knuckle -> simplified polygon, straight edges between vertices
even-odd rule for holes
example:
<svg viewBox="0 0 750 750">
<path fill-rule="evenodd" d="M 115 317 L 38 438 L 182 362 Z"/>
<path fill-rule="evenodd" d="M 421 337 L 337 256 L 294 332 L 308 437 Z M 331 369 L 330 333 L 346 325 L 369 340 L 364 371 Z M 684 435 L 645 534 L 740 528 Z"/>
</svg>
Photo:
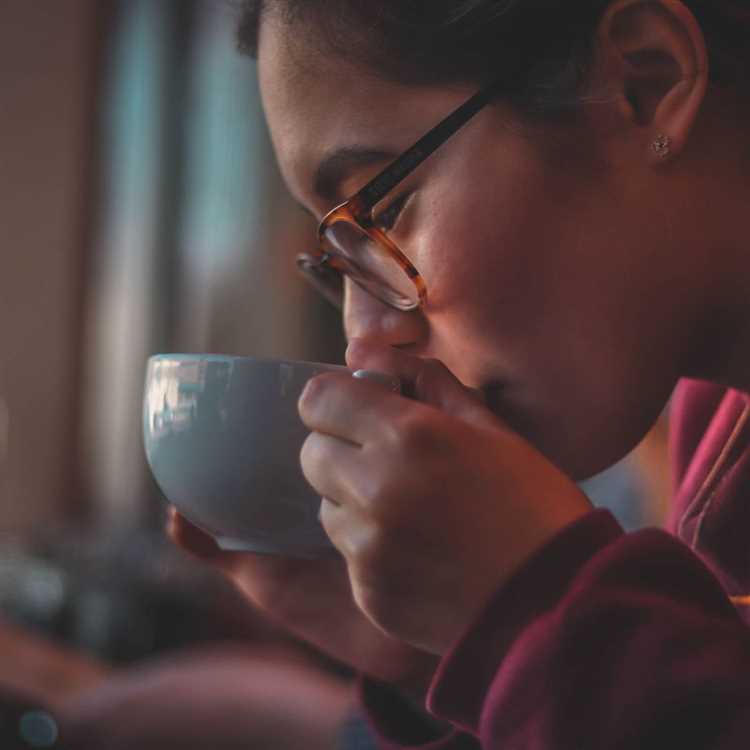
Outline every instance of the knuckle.
<svg viewBox="0 0 750 750">
<path fill-rule="evenodd" d="M 309 379 L 301 393 L 298 402 L 298 410 L 302 416 L 314 414 L 329 390 L 333 381 L 337 379 L 339 373 L 324 373 L 315 376 Z"/>
<path fill-rule="evenodd" d="M 326 455 L 328 447 L 327 442 L 321 434 L 312 432 L 305 440 L 300 451 L 300 465 L 304 475 L 308 481 L 313 481 L 319 467 L 326 465 Z"/>
<path fill-rule="evenodd" d="M 357 534 L 349 535 L 345 540 L 343 552 L 349 563 L 351 580 L 356 582 L 360 585 L 365 585 L 369 588 L 381 586 L 385 577 L 384 573 L 385 549 L 384 536 L 375 524 L 368 524 L 367 528 L 359 528 Z"/>
<path fill-rule="evenodd" d="M 345 532 L 345 528 L 342 523 L 341 514 L 331 502 L 323 498 L 321 502 L 319 514 L 319 520 L 326 533 L 337 548 L 347 557 L 349 552 Z"/>
<path fill-rule="evenodd" d="M 428 452 L 433 449 L 436 441 L 436 435 L 434 426 L 429 419 L 420 414 L 410 414 L 400 419 L 397 435 L 397 448 L 407 454 Z"/>
<path fill-rule="evenodd" d="M 377 567 L 375 552 L 380 544 L 381 532 L 376 523 L 370 521 L 366 522 L 360 521 L 357 526 L 356 532 L 348 534 L 345 541 L 345 556 L 359 569 L 371 570 Z"/>
<path fill-rule="evenodd" d="M 305 472 L 307 467 L 311 466 L 314 460 L 316 449 L 316 433 L 311 433 L 305 440 L 300 451 L 300 462 L 303 472 Z"/>
<path fill-rule="evenodd" d="M 325 390 L 325 383 L 322 376 L 317 376 L 308 380 L 298 400 L 298 411 L 303 418 L 312 414 L 315 406 Z"/>
<path fill-rule="evenodd" d="M 336 512 L 336 506 L 329 500 L 322 496 L 318 513 L 318 518 L 321 524 L 327 531 L 334 528 L 337 520 L 335 510 Z"/>
<path fill-rule="evenodd" d="M 407 521 L 410 508 L 421 502 L 424 489 L 422 478 L 426 472 L 432 476 L 440 467 L 441 462 L 434 460 L 436 438 L 427 421 L 420 419 L 408 419 L 402 429 L 395 425 L 386 438 L 370 455 L 372 463 L 378 470 L 359 475 L 352 487 L 364 512 L 385 529 L 398 533 L 401 526 Z"/>
</svg>

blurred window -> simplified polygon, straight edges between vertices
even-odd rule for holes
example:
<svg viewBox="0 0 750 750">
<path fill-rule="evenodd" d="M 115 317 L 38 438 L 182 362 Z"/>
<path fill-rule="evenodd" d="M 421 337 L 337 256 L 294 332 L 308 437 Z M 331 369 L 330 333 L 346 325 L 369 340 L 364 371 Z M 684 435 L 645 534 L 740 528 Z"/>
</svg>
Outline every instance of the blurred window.
<svg viewBox="0 0 750 750">
<path fill-rule="evenodd" d="M 144 463 L 140 429 L 142 386 L 146 357 L 160 351 L 207 351 L 298 359 L 341 359 L 340 321 L 313 297 L 293 272 L 293 254 L 310 234 L 309 220 L 293 207 L 280 181 L 262 115 L 254 62 L 236 52 L 234 40 L 235 11 L 230 3 L 212 0 L 119 0 L 112 18 L 101 93 L 100 218 L 94 247 L 86 365 L 88 384 L 82 464 L 98 520 L 107 523 L 149 523 L 162 509 Z"/>
</svg>

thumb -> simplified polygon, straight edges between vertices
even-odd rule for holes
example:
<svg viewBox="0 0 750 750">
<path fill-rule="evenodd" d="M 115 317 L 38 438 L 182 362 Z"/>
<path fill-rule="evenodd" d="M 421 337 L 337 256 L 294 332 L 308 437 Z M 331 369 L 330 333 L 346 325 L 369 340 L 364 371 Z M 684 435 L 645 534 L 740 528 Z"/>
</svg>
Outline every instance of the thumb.
<svg viewBox="0 0 750 750">
<path fill-rule="evenodd" d="M 480 427 L 496 429 L 504 425 L 485 407 L 482 392 L 463 385 L 442 362 L 435 359 L 424 359 L 407 353 L 400 349 L 352 338 L 347 349 L 346 357 L 348 366 L 354 370 L 370 370 L 395 376 L 402 382 L 404 395 L 433 406 L 451 415 Z"/>
</svg>

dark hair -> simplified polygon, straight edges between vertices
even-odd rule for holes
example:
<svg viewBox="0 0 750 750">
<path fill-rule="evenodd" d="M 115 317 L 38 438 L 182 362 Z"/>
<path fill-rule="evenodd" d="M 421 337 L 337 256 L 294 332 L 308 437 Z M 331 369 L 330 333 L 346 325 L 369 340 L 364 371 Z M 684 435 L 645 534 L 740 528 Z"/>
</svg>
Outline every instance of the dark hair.
<svg viewBox="0 0 750 750">
<path fill-rule="evenodd" d="M 288 21 L 313 21 L 319 39 L 327 49 L 370 67 L 385 78 L 405 83 L 474 82 L 480 83 L 500 78 L 507 81 L 501 96 L 525 113 L 549 115 L 574 110 L 587 76 L 595 28 L 611 0 L 244 0 L 237 38 L 240 50 L 255 57 L 259 28 L 263 13 L 273 6 Z M 717 83 L 745 83 L 750 65 L 747 41 L 750 30 L 750 0 L 683 0 L 701 24 L 710 51 L 712 80 Z M 311 24 L 298 23 L 300 32 Z"/>
</svg>

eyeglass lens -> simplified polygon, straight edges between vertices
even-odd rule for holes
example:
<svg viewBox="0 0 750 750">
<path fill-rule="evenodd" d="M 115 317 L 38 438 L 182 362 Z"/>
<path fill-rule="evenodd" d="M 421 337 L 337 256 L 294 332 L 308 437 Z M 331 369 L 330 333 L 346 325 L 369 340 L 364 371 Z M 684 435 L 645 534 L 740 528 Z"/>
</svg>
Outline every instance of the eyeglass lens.
<svg viewBox="0 0 750 750">
<path fill-rule="evenodd" d="M 406 272 L 388 249 L 373 239 L 355 224 L 347 221 L 335 221 L 327 227 L 323 237 L 323 249 L 333 256 L 341 259 L 340 269 L 361 286 L 386 303 L 405 310 L 412 309 L 420 304 L 418 290 Z"/>
</svg>

